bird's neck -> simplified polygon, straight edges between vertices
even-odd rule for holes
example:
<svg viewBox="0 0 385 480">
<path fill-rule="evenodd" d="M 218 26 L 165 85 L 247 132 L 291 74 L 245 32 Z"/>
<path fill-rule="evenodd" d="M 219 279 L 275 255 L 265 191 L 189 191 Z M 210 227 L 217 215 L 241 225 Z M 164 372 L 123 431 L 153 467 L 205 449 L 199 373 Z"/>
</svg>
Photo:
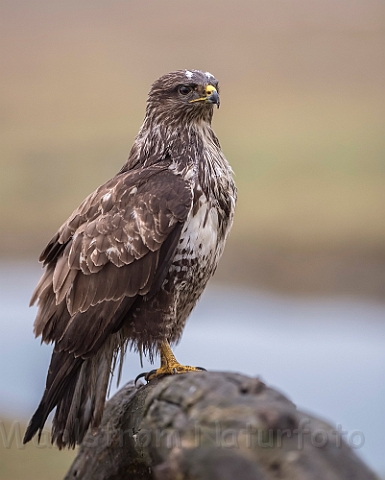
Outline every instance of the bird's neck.
<svg viewBox="0 0 385 480">
<path fill-rule="evenodd" d="M 211 122 L 206 119 L 194 119 L 194 121 L 188 121 L 182 122 L 179 120 L 172 121 L 168 115 L 166 123 L 163 118 L 146 116 L 137 136 L 136 137 L 124 169 L 129 169 L 133 168 L 137 165 L 147 166 L 156 163 L 170 155 L 174 157 L 184 158 L 186 162 L 197 163 L 196 155 L 198 148 L 210 138 L 215 142 L 216 138 L 211 126 Z"/>
</svg>

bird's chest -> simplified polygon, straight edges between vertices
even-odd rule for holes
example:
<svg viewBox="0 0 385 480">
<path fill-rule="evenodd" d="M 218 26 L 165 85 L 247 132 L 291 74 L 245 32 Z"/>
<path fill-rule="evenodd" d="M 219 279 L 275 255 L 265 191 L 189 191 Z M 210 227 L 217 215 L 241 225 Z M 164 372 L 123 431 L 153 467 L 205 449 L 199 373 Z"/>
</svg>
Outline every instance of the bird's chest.
<svg viewBox="0 0 385 480">
<path fill-rule="evenodd" d="M 175 279 L 175 284 L 176 288 L 191 289 L 199 288 L 200 284 L 204 286 L 213 273 L 223 249 L 224 239 L 221 238 L 218 226 L 218 211 L 208 200 L 203 193 L 197 200 L 189 215 L 183 228 L 170 271 L 171 276 Z"/>
</svg>

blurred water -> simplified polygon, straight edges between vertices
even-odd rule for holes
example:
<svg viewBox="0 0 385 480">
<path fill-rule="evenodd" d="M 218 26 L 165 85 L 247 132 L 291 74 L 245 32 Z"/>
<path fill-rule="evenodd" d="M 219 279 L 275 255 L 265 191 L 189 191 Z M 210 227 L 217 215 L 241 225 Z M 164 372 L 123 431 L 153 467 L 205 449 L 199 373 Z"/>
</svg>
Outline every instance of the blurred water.
<svg viewBox="0 0 385 480">
<path fill-rule="evenodd" d="M 301 408 L 320 416 L 335 425 L 339 424 L 352 435 L 357 430 L 363 433 L 366 443 L 357 451 L 372 468 L 381 473 L 385 472 L 385 459 L 383 452 L 385 389 L 385 305 L 351 299 L 331 299 L 323 298 L 305 299 L 286 297 L 234 288 L 212 286 L 207 291 L 188 322 L 181 344 L 174 350 L 182 363 L 203 366 L 210 370 L 231 370 L 259 376 L 271 386 L 276 386 Z M 24 419 L 30 416 L 40 399 L 44 386 L 46 372 L 52 347 L 43 345 L 32 336 L 32 325 L 36 309 L 28 307 L 30 295 L 40 275 L 39 266 L 23 263 L 2 263 L 0 270 L 0 412 L 10 417 Z M 146 361 L 141 369 L 138 355 L 129 352 L 126 359 L 122 384 L 150 367 Z"/>
</svg>

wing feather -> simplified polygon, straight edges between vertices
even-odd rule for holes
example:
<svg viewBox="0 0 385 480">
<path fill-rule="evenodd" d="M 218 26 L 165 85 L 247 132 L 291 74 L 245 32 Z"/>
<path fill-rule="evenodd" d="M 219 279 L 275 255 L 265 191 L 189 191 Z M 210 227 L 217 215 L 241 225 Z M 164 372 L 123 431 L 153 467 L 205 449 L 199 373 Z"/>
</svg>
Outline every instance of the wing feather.
<svg viewBox="0 0 385 480">
<path fill-rule="evenodd" d="M 147 168 L 122 172 L 90 195 L 71 216 L 49 243 L 40 258 L 47 267 L 32 297 L 33 302 L 38 301 L 39 309 L 35 325 L 35 333 L 42 336 L 43 341 L 56 341 L 56 351 L 66 351 L 85 358 L 93 353 L 97 345 L 101 344 L 109 333 L 117 330 L 138 296 L 149 298 L 158 291 L 167 273 L 185 221 L 192 205 L 192 193 L 190 185 L 168 168 L 168 163 L 164 162 Z"/>
<path fill-rule="evenodd" d="M 32 295 L 30 302 L 30 306 L 31 306 L 37 302 L 40 296 L 41 297 L 42 296 L 44 291 L 51 288 L 52 282 L 52 277 L 54 269 L 54 265 L 51 265 L 47 267 L 39 281 Z"/>
</svg>

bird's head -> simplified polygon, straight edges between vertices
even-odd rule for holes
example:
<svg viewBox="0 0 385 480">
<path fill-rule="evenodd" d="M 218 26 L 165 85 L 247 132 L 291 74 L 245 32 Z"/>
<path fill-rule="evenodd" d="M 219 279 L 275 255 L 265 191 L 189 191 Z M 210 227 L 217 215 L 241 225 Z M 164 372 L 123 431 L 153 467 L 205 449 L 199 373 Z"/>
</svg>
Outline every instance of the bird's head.
<svg viewBox="0 0 385 480">
<path fill-rule="evenodd" d="M 213 75 L 208 72 L 204 72 L 197 70 L 179 70 L 164 75 L 154 82 L 149 93 L 147 104 L 147 114 L 156 115 L 164 121 L 171 121 L 175 120 L 188 122 L 195 121 L 211 121 L 214 105 L 220 106 L 218 82 Z"/>
</svg>

